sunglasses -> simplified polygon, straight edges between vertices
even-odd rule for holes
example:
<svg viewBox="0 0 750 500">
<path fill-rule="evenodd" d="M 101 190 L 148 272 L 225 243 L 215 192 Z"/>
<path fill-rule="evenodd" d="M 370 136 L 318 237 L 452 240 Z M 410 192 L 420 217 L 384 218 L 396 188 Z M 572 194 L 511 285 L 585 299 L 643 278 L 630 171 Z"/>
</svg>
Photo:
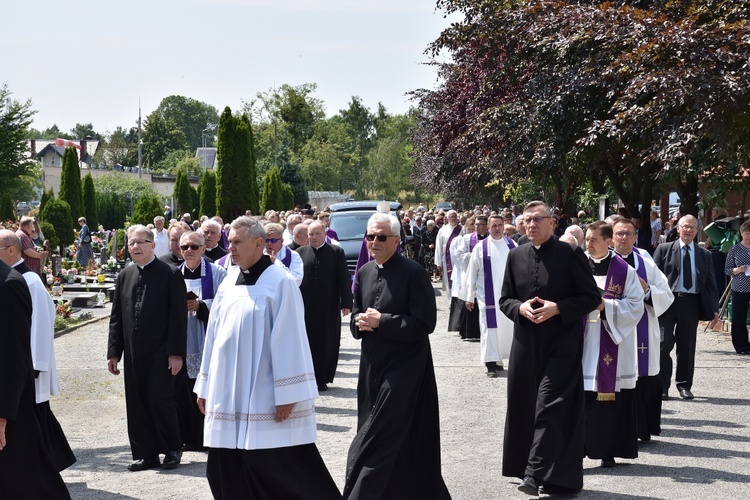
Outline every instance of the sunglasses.
<svg viewBox="0 0 750 500">
<path fill-rule="evenodd" d="M 202 245 L 192 244 L 189 244 L 185 245 L 180 245 L 181 250 L 185 251 L 186 250 L 190 249 L 195 251 L 199 249 Z"/>
<path fill-rule="evenodd" d="M 366 240 L 371 242 L 375 240 L 376 239 L 380 242 L 386 242 L 389 237 L 396 237 L 392 235 L 384 235 L 366 234 L 365 236 Z"/>
<path fill-rule="evenodd" d="M 265 242 L 271 244 L 275 244 L 279 241 L 281 241 L 281 239 L 275 238 L 266 238 Z"/>
</svg>

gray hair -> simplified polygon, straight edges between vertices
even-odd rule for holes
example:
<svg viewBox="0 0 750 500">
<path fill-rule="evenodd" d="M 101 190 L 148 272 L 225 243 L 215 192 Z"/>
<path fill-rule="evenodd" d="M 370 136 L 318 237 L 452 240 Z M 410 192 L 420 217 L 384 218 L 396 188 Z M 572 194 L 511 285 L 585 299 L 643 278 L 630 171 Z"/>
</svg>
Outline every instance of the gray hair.
<svg viewBox="0 0 750 500">
<path fill-rule="evenodd" d="M 302 216 L 299 214 L 291 214 L 286 218 L 286 222 L 287 226 L 288 226 L 296 221 L 298 224 L 302 222 Z"/>
<path fill-rule="evenodd" d="M 155 225 L 157 221 L 165 222 L 165 218 L 162 216 L 157 216 L 153 218 L 153 222 Z"/>
<path fill-rule="evenodd" d="M 266 239 L 266 232 L 263 226 L 259 222 L 257 218 L 249 216 L 240 216 L 231 223 L 231 228 L 236 232 L 243 230 L 246 236 L 248 236 L 254 239 L 259 238 Z"/>
<path fill-rule="evenodd" d="M 127 231 L 127 238 L 132 239 L 134 235 L 138 234 L 143 235 L 146 240 L 153 242 L 154 237 L 152 231 L 143 225 L 137 224 L 129 227 Z"/>
<path fill-rule="evenodd" d="M 207 219 L 202 222 L 201 227 L 202 228 L 211 227 L 215 229 L 220 232 L 221 232 L 222 228 L 221 224 L 220 224 L 216 221 L 212 219 Z"/>
<path fill-rule="evenodd" d="M 270 234 L 279 234 L 279 235 L 283 234 L 284 229 L 282 225 L 278 223 L 267 223 L 264 227 L 267 235 Z"/>
<path fill-rule="evenodd" d="M 367 225 L 368 227 L 373 224 L 386 223 L 390 226 L 391 235 L 398 236 L 400 237 L 401 233 L 400 234 L 401 225 L 398 218 L 390 214 L 379 213 L 375 213 L 369 218 Z"/>
<path fill-rule="evenodd" d="M 0 243 L 4 246 L 10 246 L 15 248 L 21 257 L 22 247 L 21 240 L 13 231 L 5 229 L 6 230 L 0 230 Z"/>
<path fill-rule="evenodd" d="M 197 236 L 199 240 L 201 246 L 205 245 L 205 238 L 203 234 L 201 232 L 197 231 L 187 231 L 183 233 L 182 234 L 180 238 L 180 243 L 181 245 L 186 238 L 186 237 L 195 236 Z"/>
</svg>

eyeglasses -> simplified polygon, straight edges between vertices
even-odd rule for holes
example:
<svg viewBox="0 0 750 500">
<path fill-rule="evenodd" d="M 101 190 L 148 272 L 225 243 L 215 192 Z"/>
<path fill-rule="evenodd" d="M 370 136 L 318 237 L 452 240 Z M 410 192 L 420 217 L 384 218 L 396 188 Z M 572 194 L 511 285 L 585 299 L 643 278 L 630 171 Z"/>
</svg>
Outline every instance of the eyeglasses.
<svg viewBox="0 0 750 500">
<path fill-rule="evenodd" d="M 545 219 L 549 219 L 551 217 L 549 216 L 538 216 L 536 217 L 527 217 L 523 219 L 522 219 L 526 225 L 533 223 L 532 222 L 539 224 Z"/>
<path fill-rule="evenodd" d="M 366 234 L 365 236 L 367 241 L 371 242 L 375 240 L 376 239 L 380 242 L 385 242 L 390 237 L 396 237 L 393 235 L 384 235 Z"/>
<path fill-rule="evenodd" d="M 147 243 L 152 243 L 152 240 L 134 240 L 128 242 L 128 246 L 133 247 L 137 246 L 138 245 L 143 245 Z"/>
<path fill-rule="evenodd" d="M 2 246 L 1 248 L 0 246 L 0 250 L 3 250 L 9 248 L 9 246 Z"/>
<path fill-rule="evenodd" d="M 190 249 L 195 251 L 199 249 L 203 245 L 195 244 L 188 244 L 184 245 L 180 245 L 181 250 L 185 251 L 186 250 Z"/>
<path fill-rule="evenodd" d="M 691 226 L 683 225 L 679 225 L 680 228 L 684 231 L 688 231 L 692 232 L 693 231 L 697 231 L 697 226 Z"/>
<path fill-rule="evenodd" d="M 265 242 L 269 244 L 275 244 L 278 242 L 282 240 L 278 238 L 266 238 Z"/>
<path fill-rule="evenodd" d="M 620 238 L 624 238 L 631 237 L 635 235 L 635 233 L 629 232 L 616 232 L 615 231 L 614 236 Z"/>
</svg>

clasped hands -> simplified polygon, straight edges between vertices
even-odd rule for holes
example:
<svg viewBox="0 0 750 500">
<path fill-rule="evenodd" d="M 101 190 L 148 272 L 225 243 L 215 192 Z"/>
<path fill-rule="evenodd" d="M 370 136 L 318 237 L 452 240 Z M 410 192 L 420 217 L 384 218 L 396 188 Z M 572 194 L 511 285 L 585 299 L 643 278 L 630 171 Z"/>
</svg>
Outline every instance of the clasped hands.
<svg viewBox="0 0 750 500">
<path fill-rule="evenodd" d="M 355 323 L 357 327 L 360 331 L 372 331 L 379 327 L 381 313 L 377 310 L 373 308 L 369 308 L 363 313 L 358 314 L 355 319 Z"/>
<path fill-rule="evenodd" d="M 538 297 L 535 297 L 522 303 L 519 308 L 519 314 L 523 317 L 536 324 L 539 324 L 549 319 L 554 316 L 559 314 L 559 310 L 555 302 L 545 300 Z"/>
</svg>

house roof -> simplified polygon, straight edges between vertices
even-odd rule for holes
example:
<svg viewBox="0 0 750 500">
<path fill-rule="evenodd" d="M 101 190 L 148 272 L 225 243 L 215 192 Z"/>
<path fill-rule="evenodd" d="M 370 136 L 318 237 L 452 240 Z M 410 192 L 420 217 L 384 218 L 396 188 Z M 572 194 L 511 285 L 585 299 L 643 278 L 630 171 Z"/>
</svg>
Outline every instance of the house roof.
<svg viewBox="0 0 750 500">
<path fill-rule="evenodd" d="M 54 140 L 36 140 L 36 149 L 38 152 L 34 157 L 34 159 L 44 157 L 47 153 L 52 152 L 62 158 L 66 147 L 56 145 Z M 93 161 L 93 156 L 99 147 L 100 141 L 96 140 L 88 140 L 86 143 L 86 154 L 79 160 L 90 165 Z M 29 140 L 28 151 L 31 152 L 31 145 Z"/>
<path fill-rule="evenodd" d="M 197 148 L 195 156 L 199 161 L 202 168 L 216 168 L 217 147 L 208 147 L 206 148 Z"/>
</svg>

